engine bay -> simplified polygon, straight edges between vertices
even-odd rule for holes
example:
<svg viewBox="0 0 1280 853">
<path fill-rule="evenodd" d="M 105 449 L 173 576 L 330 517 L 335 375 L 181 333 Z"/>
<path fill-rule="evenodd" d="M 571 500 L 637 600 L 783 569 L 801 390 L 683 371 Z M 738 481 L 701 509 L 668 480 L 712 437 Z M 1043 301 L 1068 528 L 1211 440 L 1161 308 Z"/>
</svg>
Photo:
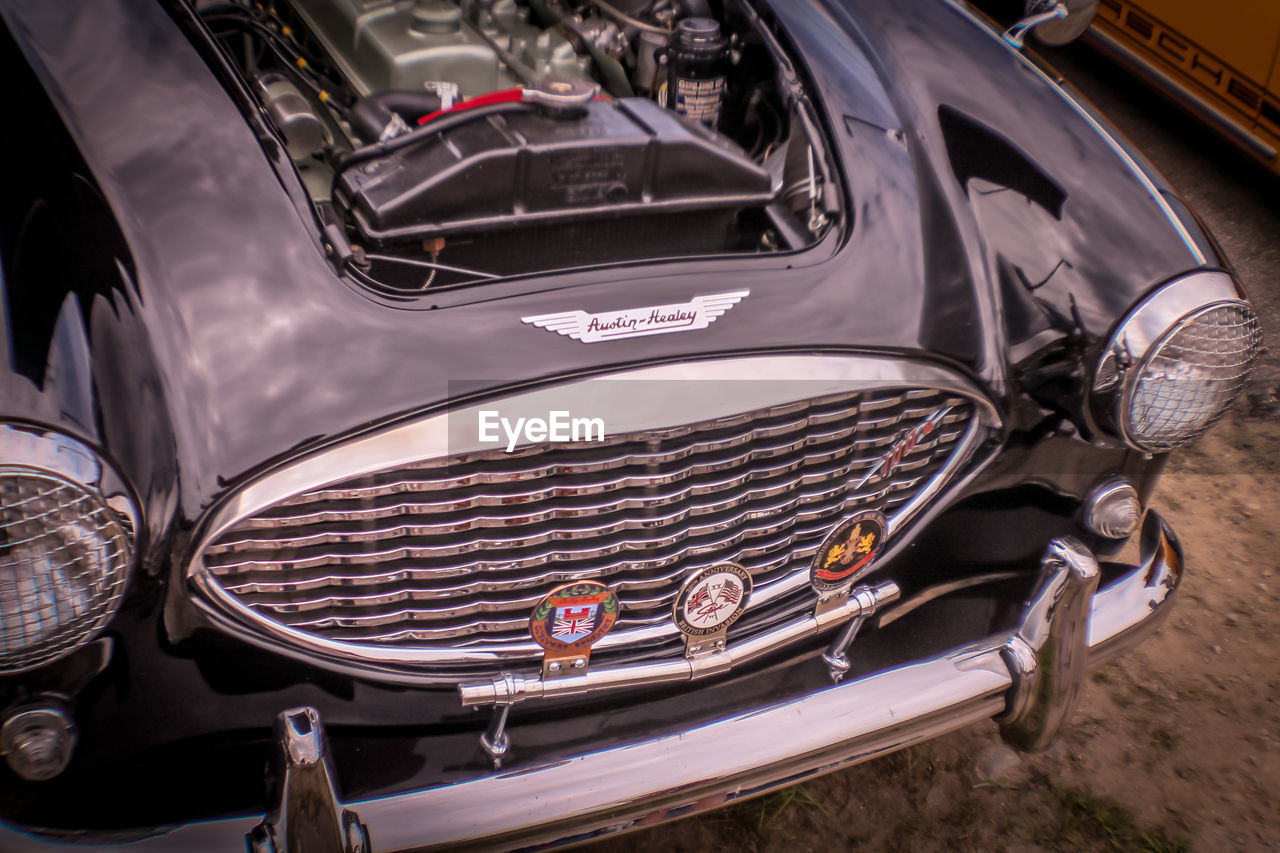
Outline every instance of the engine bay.
<svg viewBox="0 0 1280 853">
<path fill-rule="evenodd" d="M 239 72 L 304 183 L 337 262 L 357 280 L 381 290 L 401 294 L 529 273 L 656 259 L 795 251 L 813 244 L 838 224 L 841 214 L 835 168 L 808 94 L 769 21 L 746 0 L 281 0 L 276 4 L 197 1 L 197 10 Z"/>
</svg>

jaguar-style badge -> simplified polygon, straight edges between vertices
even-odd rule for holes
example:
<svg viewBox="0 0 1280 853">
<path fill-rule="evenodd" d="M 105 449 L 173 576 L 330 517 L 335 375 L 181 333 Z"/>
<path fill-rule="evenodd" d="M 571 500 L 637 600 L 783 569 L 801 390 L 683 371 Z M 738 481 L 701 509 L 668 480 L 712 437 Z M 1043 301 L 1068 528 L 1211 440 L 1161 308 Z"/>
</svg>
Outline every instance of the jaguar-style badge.
<svg viewBox="0 0 1280 853">
<path fill-rule="evenodd" d="M 686 580 L 676 598 L 674 608 L 674 620 L 680 631 L 688 637 L 703 637 L 727 630 L 744 612 L 752 587 L 752 581 L 748 572 L 736 564 L 724 563 L 699 571 Z"/>
<path fill-rule="evenodd" d="M 619 601 L 611 588 L 602 583 L 594 581 L 583 581 L 564 585 L 552 591 L 536 605 L 530 619 L 529 630 L 535 642 L 556 658 L 587 654 L 592 646 L 607 634 L 615 622 L 619 611 Z"/>
<path fill-rule="evenodd" d="M 863 510 L 839 523 L 823 541 L 813 560 L 810 571 L 810 583 L 820 594 L 847 587 L 869 566 L 878 554 L 887 534 L 887 518 L 878 510 Z"/>
</svg>

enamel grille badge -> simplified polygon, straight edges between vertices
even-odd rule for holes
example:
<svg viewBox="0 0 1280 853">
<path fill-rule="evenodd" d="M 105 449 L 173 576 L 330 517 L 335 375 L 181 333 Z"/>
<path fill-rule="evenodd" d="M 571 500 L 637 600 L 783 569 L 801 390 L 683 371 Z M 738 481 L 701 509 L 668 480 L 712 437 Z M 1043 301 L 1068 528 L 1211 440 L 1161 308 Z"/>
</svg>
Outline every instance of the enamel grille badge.
<svg viewBox="0 0 1280 853">
<path fill-rule="evenodd" d="M 740 565 L 725 563 L 697 572 L 686 581 L 676 599 L 674 610 L 675 622 L 680 631 L 689 636 L 704 636 L 729 628 L 744 611 L 752 586 L 750 575 Z"/>
<path fill-rule="evenodd" d="M 887 451 L 866 473 L 854 487 L 855 491 L 873 480 L 878 481 L 889 477 L 899 466 L 908 455 L 940 428 L 943 420 L 953 407 L 949 406 L 933 410 L 924 420 L 897 436 Z"/>
<path fill-rule="evenodd" d="M 748 295 L 748 290 L 696 296 L 690 302 L 637 308 L 593 314 L 581 310 L 523 317 L 520 321 L 587 343 L 642 336 L 704 329 Z"/>
<path fill-rule="evenodd" d="M 748 572 L 738 564 L 724 563 L 696 572 L 685 581 L 676 597 L 673 610 L 674 623 L 685 637 L 687 655 L 693 656 L 722 647 L 727 630 L 744 612 L 752 590 L 752 581 Z"/>
<path fill-rule="evenodd" d="M 534 641 L 546 651 L 544 658 L 544 670 L 551 674 L 563 673 L 569 669 L 585 670 L 592 646 L 606 635 L 614 625 L 620 609 L 618 598 L 610 587 L 595 581 L 584 581 L 564 585 L 552 591 L 536 605 L 530 617 L 529 630 Z"/>
<path fill-rule="evenodd" d="M 824 539 L 811 564 L 810 583 L 820 594 L 844 588 L 865 572 L 878 554 L 887 534 L 887 518 L 878 510 L 863 510 L 839 523 Z"/>
</svg>

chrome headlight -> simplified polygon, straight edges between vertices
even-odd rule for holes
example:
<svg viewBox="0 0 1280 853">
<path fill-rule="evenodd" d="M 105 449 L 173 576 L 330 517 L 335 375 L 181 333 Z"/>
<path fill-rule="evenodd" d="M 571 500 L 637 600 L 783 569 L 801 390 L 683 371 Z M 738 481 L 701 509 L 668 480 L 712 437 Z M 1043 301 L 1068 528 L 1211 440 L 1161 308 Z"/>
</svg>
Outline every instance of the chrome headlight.
<svg viewBox="0 0 1280 853">
<path fill-rule="evenodd" d="M 1101 357 L 1092 388 L 1095 414 L 1130 445 L 1146 452 L 1166 452 L 1190 442 L 1210 427 L 1237 398 L 1261 346 L 1258 318 L 1234 280 L 1223 272 L 1198 272 L 1166 285 L 1139 304 L 1120 325 Z"/>
<path fill-rule="evenodd" d="M 136 512 L 115 474 L 90 448 L 72 438 L 40 429 L 0 424 L 0 674 L 25 671 L 65 656 L 91 639 L 115 613 L 122 599 L 133 553 Z"/>
</svg>

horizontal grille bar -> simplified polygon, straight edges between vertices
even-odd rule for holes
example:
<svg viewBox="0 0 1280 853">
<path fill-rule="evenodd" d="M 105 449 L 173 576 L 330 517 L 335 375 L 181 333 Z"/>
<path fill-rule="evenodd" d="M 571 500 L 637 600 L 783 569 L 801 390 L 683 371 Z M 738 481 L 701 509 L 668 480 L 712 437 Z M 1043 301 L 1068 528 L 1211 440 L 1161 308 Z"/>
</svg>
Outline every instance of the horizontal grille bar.
<svg viewBox="0 0 1280 853">
<path fill-rule="evenodd" d="M 857 426 L 850 426 L 807 436 L 799 440 L 657 473 L 640 473 L 589 482 L 559 485 L 530 490 L 513 490 L 472 494 L 461 497 L 408 501 L 399 499 L 406 493 L 420 490 L 421 481 L 395 483 L 395 502 L 371 500 L 362 505 L 354 503 L 358 490 L 327 491 L 344 495 L 343 499 L 308 500 L 308 506 L 344 506 L 340 509 L 315 509 L 309 512 L 251 518 L 237 528 L 246 531 L 241 537 L 223 537 L 205 553 L 218 554 L 239 550 L 255 543 L 291 548 L 306 543 L 287 542 L 266 532 L 255 539 L 248 531 L 274 531 L 321 524 L 364 523 L 385 518 L 441 514 L 493 507 L 510 507 L 605 494 L 628 489 L 660 487 L 790 453 L 805 447 L 843 439 L 851 439 L 841 453 L 883 450 L 893 440 L 891 435 L 878 435 L 853 439 Z M 581 506 L 558 506 L 555 510 L 558 517 L 595 514 L 617 508 L 646 509 L 680 501 L 687 496 L 706 493 L 770 475 L 775 469 L 760 467 L 709 483 L 696 482 L 668 492 L 614 502 Z M 499 481 L 511 474 L 486 474 Z M 874 457 L 866 457 L 860 461 L 870 464 Z M 429 492 L 441 481 L 431 481 Z M 522 471 L 512 479 L 524 479 Z M 806 464 L 819 460 L 812 455 Z"/>
<path fill-rule="evenodd" d="M 403 524 L 378 530 L 358 529 L 354 524 L 331 522 L 316 530 L 279 521 L 270 535 L 258 533 L 259 527 L 236 526 L 206 550 L 206 565 L 219 577 L 255 567 L 256 560 L 224 557 L 233 553 L 280 549 L 303 549 L 266 560 L 286 559 L 294 569 L 353 560 L 366 564 L 398 559 L 417 559 L 468 553 L 501 545 L 512 547 L 562 540 L 589 538 L 628 529 L 655 529 L 699 513 L 695 506 L 659 519 L 644 515 L 611 529 L 609 525 L 539 531 L 525 542 L 514 536 L 478 539 L 424 548 L 411 546 L 381 550 L 349 548 L 338 552 L 308 553 L 307 546 L 334 542 L 351 543 L 395 539 L 400 534 L 429 534 L 434 537 L 483 528 L 509 528 L 513 518 L 523 526 L 552 518 L 600 518 L 624 508 L 646 510 L 678 502 L 681 490 L 581 507 L 565 506 L 563 497 L 557 494 L 540 514 L 523 503 L 518 514 L 490 517 L 455 514 L 452 524 L 446 516 L 426 525 Z M 689 475 L 737 472 L 716 481 L 695 483 L 684 490 L 690 495 L 717 491 L 717 484 L 726 489 L 769 476 L 770 467 L 750 467 L 760 459 L 775 459 L 807 446 L 822 444 L 832 449 L 777 465 L 781 469 L 801 470 L 824 461 L 842 460 L 844 465 L 819 473 L 828 477 L 838 476 L 854 468 L 872 466 L 878 457 L 855 457 L 860 444 L 849 440 L 854 433 L 896 427 L 906 419 L 906 414 L 869 426 L 858 423 L 846 430 L 827 431 L 784 445 L 773 444 L 727 458 L 708 460 Z M 920 447 L 898 467 L 904 472 L 929 463 L 926 454 L 938 445 L 936 440 Z M 888 434 L 870 439 L 880 446 L 888 446 L 894 435 Z M 943 423 L 955 424 L 965 419 L 959 414 L 950 414 Z M 741 499 L 741 495 L 721 500 L 719 504 Z M 488 501 L 489 506 L 501 500 L 495 496 Z M 918 419 L 928 413 L 928 409 L 914 415 Z M 958 433 L 947 435 L 953 442 Z M 702 513 L 714 511 L 714 504 Z"/>
</svg>

